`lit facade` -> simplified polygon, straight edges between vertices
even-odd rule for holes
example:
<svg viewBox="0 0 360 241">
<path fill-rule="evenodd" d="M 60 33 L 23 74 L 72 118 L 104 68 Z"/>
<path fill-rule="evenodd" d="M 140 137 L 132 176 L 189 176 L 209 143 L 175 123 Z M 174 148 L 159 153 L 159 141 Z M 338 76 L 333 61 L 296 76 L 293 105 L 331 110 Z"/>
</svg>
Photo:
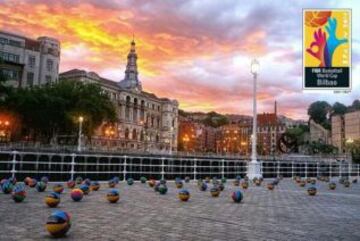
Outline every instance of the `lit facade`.
<svg viewBox="0 0 360 241">
<path fill-rule="evenodd" d="M 159 98 L 154 94 L 143 91 L 141 83 L 138 78 L 137 61 L 137 55 L 135 49 L 135 42 L 132 40 L 130 52 L 127 57 L 127 64 L 125 72 L 125 77 L 122 81 L 118 82 L 103 78 L 93 72 L 87 72 L 83 70 L 74 69 L 60 74 L 60 80 L 65 79 L 90 83 L 98 83 L 108 94 L 116 106 L 117 116 L 117 122 L 112 125 L 105 123 L 97 130 L 92 140 L 92 146 L 99 146 L 117 150 L 158 151 L 164 151 L 177 150 L 178 122 L 178 101 L 165 98 Z"/>
</svg>

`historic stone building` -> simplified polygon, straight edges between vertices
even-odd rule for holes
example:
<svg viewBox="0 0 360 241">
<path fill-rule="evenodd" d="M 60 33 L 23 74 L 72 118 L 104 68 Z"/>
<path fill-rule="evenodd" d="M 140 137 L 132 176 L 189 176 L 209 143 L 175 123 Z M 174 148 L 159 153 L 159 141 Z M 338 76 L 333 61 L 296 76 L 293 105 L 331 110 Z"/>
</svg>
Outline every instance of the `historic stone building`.
<svg viewBox="0 0 360 241">
<path fill-rule="evenodd" d="M 49 84 L 57 81 L 59 73 L 60 51 L 60 42 L 54 38 L 46 37 L 40 37 L 35 40 L 30 38 L 11 33 L 0 31 L 0 71 L 7 77 L 9 85 L 16 87 L 31 87 L 37 85 Z"/>
<path fill-rule="evenodd" d="M 131 48 L 127 58 L 127 64 L 125 72 L 125 77 L 122 81 L 118 82 L 103 78 L 93 72 L 87 72 L 83 70 L 74 69 L 60 74 L 60 79 L 67 79 L 91 83 L 98 83 L 109 95 L 116 105 L 117 109 L 117 122 L 113 125 L 105 123 L 99 128 L 92 140 L 92 146 L 109 148 L 115 150 L 124 150 L 149 151 L 149 152 L 177 150 L 178 116 L 178 101 L 165 98 L 159 98 L 154 94 L 143 91 L 141 83 L 138 78 L 137 61 L 137 57 L 134 39 L 131 43 Z"/>
</svg>

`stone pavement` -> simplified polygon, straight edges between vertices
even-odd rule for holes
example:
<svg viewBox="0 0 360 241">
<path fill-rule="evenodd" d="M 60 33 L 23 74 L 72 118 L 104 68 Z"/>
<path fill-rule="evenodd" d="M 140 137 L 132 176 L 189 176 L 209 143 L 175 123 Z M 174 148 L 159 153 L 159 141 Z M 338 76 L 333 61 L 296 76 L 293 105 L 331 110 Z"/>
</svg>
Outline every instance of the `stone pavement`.
<svg viewBox="0 0 360 241">
<path fill-rule="evenodd" d="M 109 204 L 105 198 L 107 185 L 103 184 L 100 191 L 91 193 L 80 202 L 73 202 L 70 198 L 68 188 L 61 196 L 61 202 L 58 208 L 68 212 L 72 215 L 72 226 L 66 237 L 58 240 L 132 240 L 136 241 L 169 240 L 199 241 L 204 240 L 321 240 L 360 240 L 360 184 L 352 184 L 350 188 L 346 188 L 338 184 L 335 191 L 328 190 L 326 183 L 317 183 L 318 191 L 317 196 L 307 196 L 306 189 L 298 186 L 291 180 L 282 180 L 274 191 L 268 191 L 264 185 L 260 187 L 252 186 L 243 192 L 245 196 L 241 204 L 232 203 L 231 192 L 236 189 L 229 181 L 219 198 L 212 198 L 209 192 L 202 192 L 198 190 L 196 183 L 184 184 L 191 193 L 191 198 L 188 203 L 180 202 L 177 198 L 177 190 L 173 182 L 168 182 L 169 192 L 163 196 L 156 193 L 145 184 L 135 183 L 132 187 L 124 183 L 117 184 L 121 197 L 117 204 Z M 14 203 L 10 195 L 0 194 L 0 241 L 18 240 L 22 241 L 33 240 L 53 240 L 48 234 L 43 226 L 47 218 L 54 209 L 47 208 L 43 200 L 45 196 L 51 189 L 51 183 L 46 192 L 40 194 L 34 189 L 27 188 L 28 195 L 23 203 Z"/>
</svg>

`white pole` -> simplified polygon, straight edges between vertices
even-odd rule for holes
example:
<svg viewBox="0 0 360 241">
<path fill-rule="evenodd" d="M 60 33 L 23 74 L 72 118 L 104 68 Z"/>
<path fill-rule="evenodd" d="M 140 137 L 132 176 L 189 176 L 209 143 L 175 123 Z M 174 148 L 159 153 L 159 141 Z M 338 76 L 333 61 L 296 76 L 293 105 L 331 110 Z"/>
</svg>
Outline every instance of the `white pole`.
<svg viewBox="0 0 360 241">
<path fill-rule="evenodd" d="M 164 180 L 164 173 L 165 175 L 164 168 L 164 159 L 162 156 L 161 161 L 162 159 L 161 170 L 161 179 Z"/>
<path fill-rule="evenodd" d="M 280 175 L 280 163 L 281 162 L 277 161 L 277 176 L 279 179 Z"/>
<path fill-rule="evenodd" d="M 83 117 L 81 115 L 79 118 L 79 124 L 78 139 L 78 144 L 77 151 L 80 152 L 81 152 L 81 147 L 82 143 L 81 145 L 82 128 Z"/>
<path fill-rule="evenodd" d="M 224 168 L 225 170 L 224 162 L 225 162 L 223 158 L 222 160 L 222 178 L 224 178 L 224 173 L 225 175 L 224 170 L 225 172 Z"/>
<path fill-rule="evenodd" d="M 15 151 L 13 151 L 12 154 L 13 158 L 12 159 L 12 168 L 11 172 L 12 174 L 12 178 L 15 178 L 16 168 L 16 156 L 17 152 Z"/>
<path fill-rule="evenodd" d="M 195 157 L 194 162 L 194 172 L 193 173 L 194 177 L 194 181 L 196 181 L 197 167 L 197 160 Z"/>
<path fill-rule="evenodd" d="M 126 172 L 127 162 L 127 156 L 124 156 L 123 172 L 123 181 L 126 181 L 126 176 L 127 170 Z"/>
<path fill-rule="evenodd" d="M 306 179 L 308 175 L 307 170 L 308 172 L 307 168 L 308 170 L 307 162 L 305 162 L 305 177 Z"/>
<path fill-rule="evenodd" d="M 71 169 L 70 173 L 71 177 L 71 180 L 74 180 L 75 166 L 75 158 L 76 154 L 74 153 L 72 154 L 71 155 L 72 159 L 71 160 Z"/>
<path fill-rule="evenodd" d="M 257 161 L 257 152 L 256 148 L 257 142 L 257 103 L 256 99 L 257 91 L 257 73 L 254 73 L 253 76 L 254 76 L 253 81 L 254 79 L 253 88 L 253 122 L 252 141 L 252 152 L 251 161 L 254 163 L 258 162 Z"/>
</svg>

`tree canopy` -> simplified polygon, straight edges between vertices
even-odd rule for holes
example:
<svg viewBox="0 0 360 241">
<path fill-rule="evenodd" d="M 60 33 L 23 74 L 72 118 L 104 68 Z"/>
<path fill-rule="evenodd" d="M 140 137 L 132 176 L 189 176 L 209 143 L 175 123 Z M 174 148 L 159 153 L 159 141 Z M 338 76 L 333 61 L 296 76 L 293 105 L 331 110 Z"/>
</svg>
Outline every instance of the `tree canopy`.
<svg viewBox="0 0 360 241">
<path fill-rule="evenodd" d="M 79 82 L 64 80 L 55 84 L 23 89 L 21 88 L 13 90 L 9 94 L 0 104 L 2 110 L 12 114 L 19 120 L 26 135 L 32 136 L 33 139 L 44 142 L 49 142 L 52 137 L 61 134 L 73 134 L 77 132 L 78 116 L 84 116 L 83 130 L 84 134 L 90 138 L 96 128 L 104 121 L 113 122 L 116 118 L 116 112 L 113 104 L 107 95 L 102 91 L 101 87 L 95 84 L 86 84 Z"/>
</svg>

